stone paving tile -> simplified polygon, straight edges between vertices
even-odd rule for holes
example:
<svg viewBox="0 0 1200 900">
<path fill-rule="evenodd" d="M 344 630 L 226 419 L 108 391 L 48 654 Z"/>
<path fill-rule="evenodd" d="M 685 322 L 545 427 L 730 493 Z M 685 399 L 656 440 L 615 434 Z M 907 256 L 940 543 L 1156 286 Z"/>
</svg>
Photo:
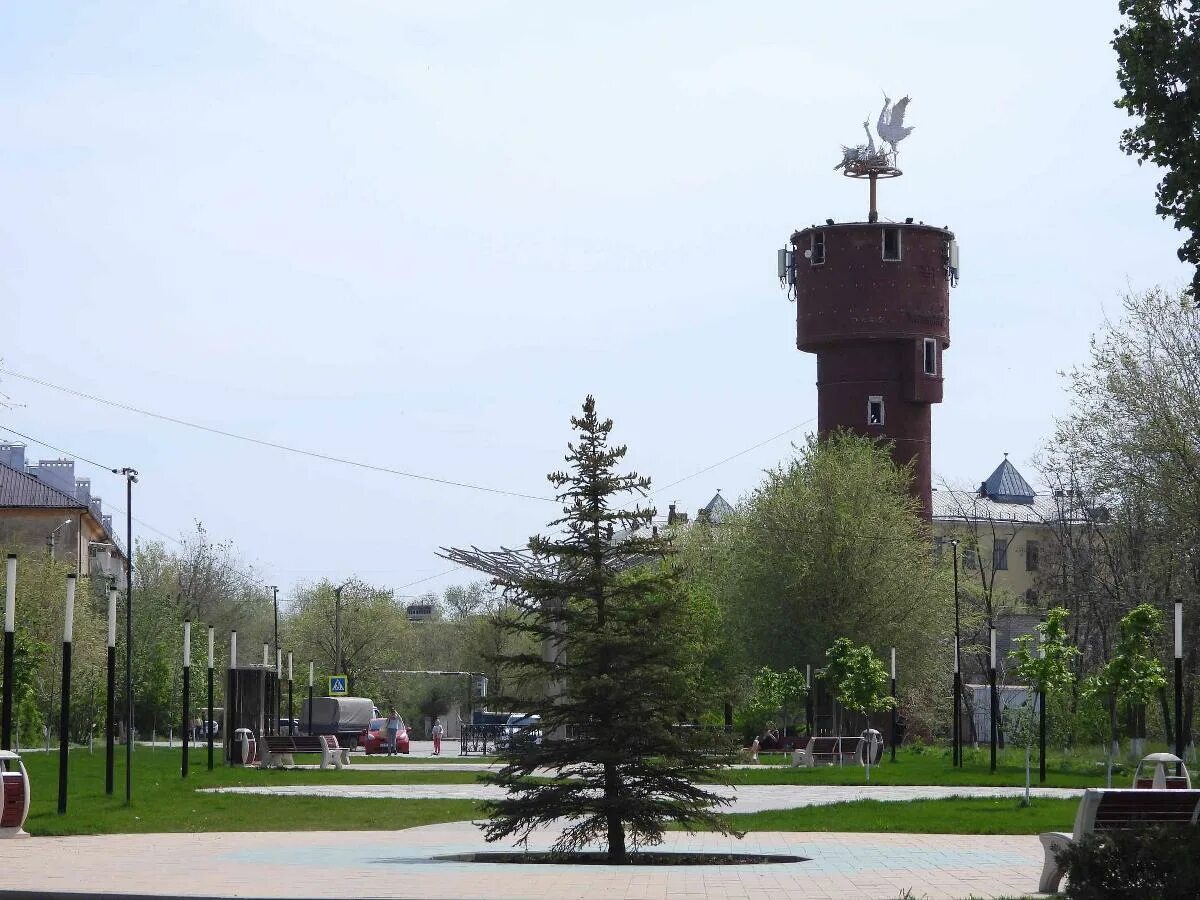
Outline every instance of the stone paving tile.
<svg viewBox="0 0 1200 900">
<path fill-rule="evenodd" d="M 83 890 L 132 895 L 160 892 L 197 895 L 250 896 L 491 898 L 552 900 L 560 897 L 644 900 L 676 900 L 689 897 L 770 898 L 897 898 L 905 888 L 933 898 L 1027 894 L 1035 888 L 1043 854 L 1036 836 L 759 833 L 735 846 L 743 852 L 784 852 L 812 858 L 808 863 L 683 868 L 497 865 L 439 861 L 437 856 L 489 849 L 471 823 L 451 823 L 396 832 L 246 833 L 92 836 L 0 842 L 0 888 L 8 890 Z M 665 850 L 729 850 L 731 840 L 718 836 L 669 833 Z M 533 849 L 549 846 L 553 833 L 532 840 Z"/>
</svg>

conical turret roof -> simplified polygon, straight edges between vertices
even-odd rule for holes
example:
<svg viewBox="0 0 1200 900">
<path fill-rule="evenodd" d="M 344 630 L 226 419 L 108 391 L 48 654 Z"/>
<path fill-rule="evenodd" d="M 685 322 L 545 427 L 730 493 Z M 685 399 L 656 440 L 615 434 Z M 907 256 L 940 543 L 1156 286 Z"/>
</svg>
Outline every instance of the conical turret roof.
<svg viewBox="0 0 1200 900">
<path fill-rule="evenodd" d="M 1036 494 L 1033 489 L 1008 459 L 1005 453 L 1005 458 L 983 484 L 981 488 L 981 495 L 999 503 L 1033 504 Z"/>
</svg>

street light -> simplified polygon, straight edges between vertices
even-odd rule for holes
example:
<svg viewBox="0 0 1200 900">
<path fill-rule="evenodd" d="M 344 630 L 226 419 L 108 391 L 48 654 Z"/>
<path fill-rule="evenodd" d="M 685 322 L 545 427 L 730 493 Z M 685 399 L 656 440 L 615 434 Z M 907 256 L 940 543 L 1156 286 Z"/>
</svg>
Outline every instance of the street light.
<svg viewBox="0 0 1200 900">
<path fill-rule="evenodd" d="M 48 554 L 52 559 L 54 555 L 55 537 L 59 530 L 73 523 L 71 519 L 67 519 L 49 533 L 47 537 Z"/>
<path fill-rule="evenodd" d="M 354 579 L 352 578 L 347 580 L 342 584 L 334 589 L 335 599 L 335 644 L 334 649 L 335 675 L 345 674 L 342 669 L 341 613 L 342 592 L 345 587 L 351 584 Z"/>
<path fill-rule="evenodd" d="M 961 669 L 960 648 L 961 644 L 960 631 L 960 615 L 958 577 L 958 556 L 959 540 L 950 540 L 953 550 L 954 592 L 955 621 L 953 690 L 954 694 L 954 719 L 952 731 L 952 765 L 962 767 L 961 735 Z"/>
<path fill-rule="evenodd" d="M 132 634 L 133 609 L 132 596 L 132 556 L 133 552 L 132 529 L 132 484 L 138 481 L 138 471 L 132 468 L 126 467 L 112 470 L 126 479 L 127 495 L 126 505 L 127 525 L 126 570 L 126 652 L 125 691 L 127 726 L 126 743 L 126 805 L 131 804 L 132 786 L 132 752 L 134 736 L 134 716 L 132 670 L 131 666 L 133 653 Z"/>
<path fill-rule="evenodd" d="M 272 585 L 266 585 L 265 588 L 273 592 L 274 618 L 274 645 L 277 652 L 279 649 L 278 609 L 278 586 Z"/>
</svg>

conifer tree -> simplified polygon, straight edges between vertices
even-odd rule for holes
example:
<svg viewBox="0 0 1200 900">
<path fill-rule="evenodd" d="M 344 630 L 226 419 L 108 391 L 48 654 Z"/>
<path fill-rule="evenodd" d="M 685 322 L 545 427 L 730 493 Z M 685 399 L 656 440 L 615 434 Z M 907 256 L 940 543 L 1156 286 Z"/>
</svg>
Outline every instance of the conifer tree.
<svg viewBox="0 0 1200 900">
<path fill-rule="evenodd" d="M 599 419 L 591 395 L 571 424 L 578 435 L 566 452 L 567 470 L 549 474 L 565 514 L 550 524 L 559 534 L 532 537 L 524 551 L 479 552 L 449 551 L 449 557 L 492 573 L 516 612 L 506 620 L 510 631 L 540 643 L 543 650 L 508 654 L 502 661 L 527 686 L 525 708 L 540 716 L 539 734 L 515 735 L 504 747 L 506 766 L 488 780 L 506 789 L 507 797 L 487 804 L 489 819 L 483 826 L 489 842 L 513 836 L 524 844 L 535 829 L 565 820 L 568 824 L 553 846 L 555 852 L 574 852 L 595 841 L 606 845 L 608 863 L 628 863 L 630 850 L 660 843 L 665 824 L 675 822 L 690 830 L 732 831 L 714 808 L 731 802 L 696 783 L 719 781 L 719 768 L 730 757 L 704 740 L 700 729 L 678 726 L 698 705 L 689 676 L 689 620 L 686 594 L 669 566 L 670 542 L 649 527 L 653 509 L 623 508 L 625 495 L 645 496 L 651 482 L 646 478 L 614 471 L 627 448 L 608 444 L 613 421 Z M 552 780 L 529 781 L 527 776 L 552 771 Z M 479 561 L 506 559 L 500 570 Z"/>
</svg>

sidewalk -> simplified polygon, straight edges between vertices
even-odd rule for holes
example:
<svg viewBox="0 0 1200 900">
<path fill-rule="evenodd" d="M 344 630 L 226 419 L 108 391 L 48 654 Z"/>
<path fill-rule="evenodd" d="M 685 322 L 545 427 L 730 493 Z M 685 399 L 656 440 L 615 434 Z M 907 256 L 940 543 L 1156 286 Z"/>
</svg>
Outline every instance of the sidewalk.
<svg viewBox="0 0 1200 900">
<path fill-rule="evenodd" d="M 753 833 L 740 841 L 709 834 L 668 833 L 662 850 L 784 853 L 807 857 L 807 862 L 740 866 L 648 867 L 501 865 L 436 860 L 436 856 L 505 849 L 505 844 L 487 845 L 478 829 L 470 823 L 453 823 L 389 832 L 220 833 L 62 837 L 0 842 L 0 898 L 10 893 L 67 892 L 136 896 L 213 897 L 273 897 L 494 898 L 670 900 L 677 898 L 791 898 L 819 900 L 848 897 L 896 900 L 904 890 L 930 899 L 1027 895 L 1035 891 L 1043 855 L 1037 836 L 983 836 L 815 833 Z M 531 841 L 532 850 L 549 846 L 550 834 Z"/>
</svg>

